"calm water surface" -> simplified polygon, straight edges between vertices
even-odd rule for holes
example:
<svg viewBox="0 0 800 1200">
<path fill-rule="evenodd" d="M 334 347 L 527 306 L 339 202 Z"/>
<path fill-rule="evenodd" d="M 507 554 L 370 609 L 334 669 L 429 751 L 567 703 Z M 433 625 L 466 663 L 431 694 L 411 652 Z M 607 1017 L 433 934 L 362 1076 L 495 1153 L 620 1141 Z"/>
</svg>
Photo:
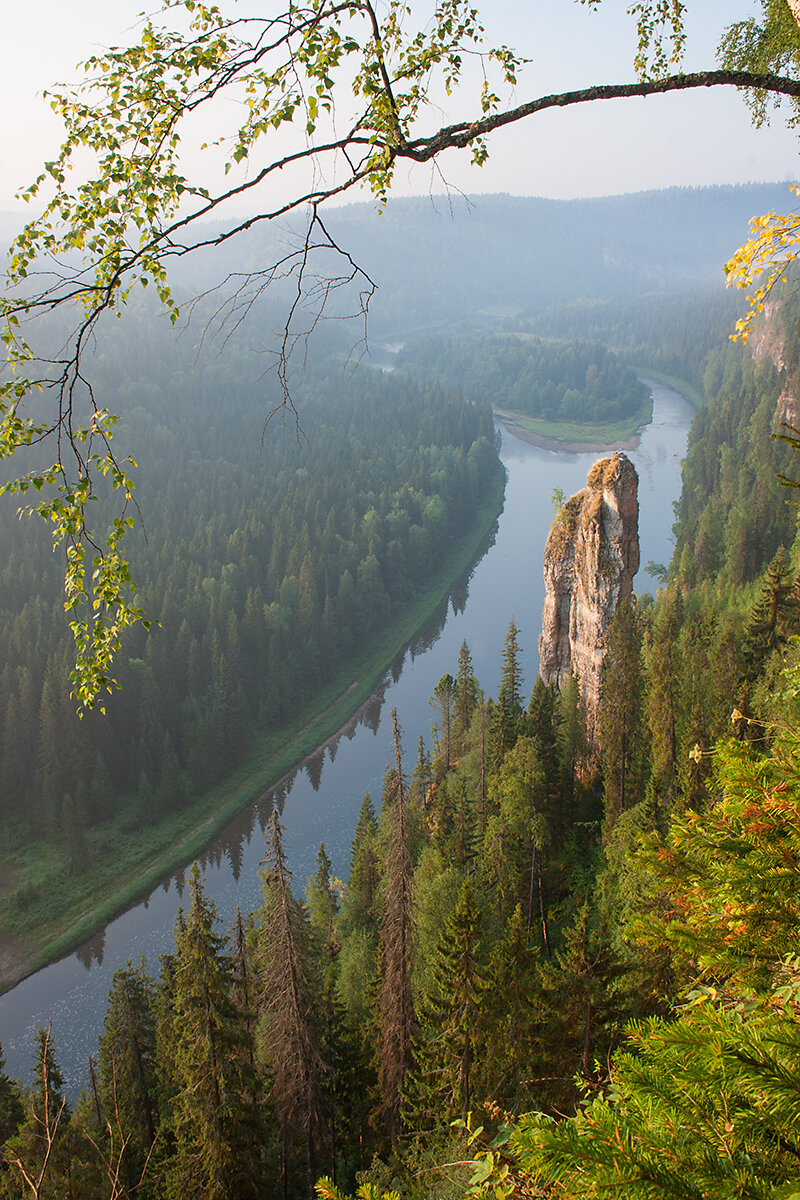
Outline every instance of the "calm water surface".
<svg viewBox="0 0 800 1200">
<path fill-rule="evenodd" d="M 497 695 L 504 637 L 512 616 L 520 629 L 521 664 L 528 693 L 538 673 L 538 641 L 544 593 L 542 567 L 545 542 L 552 517 L 552 491 L 561 487 L 568 496 L 582 487 L 597 453 L 556 453 L 531 446 L 504 432 L 501 455 L 508 474 L 504 510 L 484 553 L 469 577 L 458 582 L 434 619 L 388 673 L 381 689 L 342 737 L 320 753 L 277 794 L 268 795 L 230 824 L 201 857 L 207 892 L 216 902 L 223 925 L 230 926 L 237 905 L 246 913 L 259 903 L 258 867 L 263 857 L 263 831 L 274 803 L 280 809 L 296 890 L 301 891 L 314 868 L 320 842 L 324 842 L 337 875 L 346 879 L 351 839 L 364 792 L 380 797 L 382 777 L 391 758 L 389 710 L 395 705 L 402 726 L 407 764 L 411 770 L 420 733 L 429 744 L 433 715 L 428 699 L 443 673 L 455 673 L 460 644 L 468 640 L 477 677 L 486 694 Z M 166 880 L 146 900 L 111 923 L 74 954 L 46 968 L 0 998 L 0 1038 L 9 1072 L 28 1079 L 36 1030 L 51 1021 L 58 1059 L 72 1091 L 82 1084 L 88 1056 L 95 1052 L 113 972 L 145 955 L 152 971 L 157 972 L 159 955 L 171 948 L 175 918 L 185 890 L 183 872 Z M 654 418 L 631 457 L 639 474 L 641 562 L 669 563 L 672 552 L 673 503 L 680 494 L 680 469 L 693 410 L 685 398 L 654 384 Z M 636 582 L 639 594 L 655 586 L 641 570 Z"/>
</svg>

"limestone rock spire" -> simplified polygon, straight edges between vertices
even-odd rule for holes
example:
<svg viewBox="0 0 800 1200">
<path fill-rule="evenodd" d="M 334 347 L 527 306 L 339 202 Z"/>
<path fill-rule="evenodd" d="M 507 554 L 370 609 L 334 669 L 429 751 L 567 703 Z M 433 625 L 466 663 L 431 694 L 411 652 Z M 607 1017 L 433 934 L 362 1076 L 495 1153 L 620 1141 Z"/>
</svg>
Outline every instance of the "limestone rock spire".
<svg viewBox="0 0 800 1200">
<path fill-rule="evenodd" d="M 545 682 L 556 681 L 561 688 L 572 672 L 576 677 L 586 718 L 589 747 L 597 749 L 601 674 L 608 628 L 619 603 L 631 597 L 634 576 L 639 566 L 638 507 L 638 474 L 627 456 L 620 451 L 594 464 L 589 473 L 586 487 L 566 501 L 552 526 L 545 550 L 544 566 L 545 596 L 539 652 L 541 676 Z"/>
</svg>

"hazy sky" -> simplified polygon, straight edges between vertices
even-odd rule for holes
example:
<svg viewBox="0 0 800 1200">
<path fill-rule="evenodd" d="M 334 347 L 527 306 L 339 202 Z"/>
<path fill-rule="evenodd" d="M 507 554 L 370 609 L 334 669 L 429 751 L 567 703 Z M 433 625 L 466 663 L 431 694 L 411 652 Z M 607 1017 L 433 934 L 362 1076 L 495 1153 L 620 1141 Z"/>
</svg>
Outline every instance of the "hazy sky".
<svg viewBox="0 0 800 1200">
<path fill-rule="evenodd" d="M 564 197 L 605 194 L 672 185 L 797 178 L 798 141 L 775 118 L 771 129 L 753 131 L 743 101 L 732 91 L 717 89 L 709 92 L 606 103 L 545 114 L 492 136 L 490 165 L 481 170 L 468 167 L 463 156 L 450 153 L 440 164 L 448 181 L 466 191 L 496 191 Z M 0 80 L 0 208 L 18 207 L 13 194 L 33 178 L 44 158 L 53 153 L 59 142 L 59 125 L 40 94 L 51 83 L 75 78 L 74 64 L 98 48 L 124 40 L 142 6 L 141 0 L 30 0 L 3 7 L 4 64 Z M 605 0 L 599 13 L 567 0 L 478 0 L 490 42 L 508 42 L 531 60 L 509 102 L 520 103 L 542 93 L 631 79 L 634 33 L 625 0 Z M 714 45 L 724 24 L 756 10 L 751 0 L 688 0 L 691 17 L 688 70 L 714 66 Z M 442 191 L 441 180 L 427 168 L 399 173 L 398 192 Z M 451 102 L 443 121 L 474 115 L 477 106 L 465 96 Z M 241 0 L 239 7 L 261 11 L 274 0 Z M 429 114 L 432 127 L 438 114 Z"/>
</svg>

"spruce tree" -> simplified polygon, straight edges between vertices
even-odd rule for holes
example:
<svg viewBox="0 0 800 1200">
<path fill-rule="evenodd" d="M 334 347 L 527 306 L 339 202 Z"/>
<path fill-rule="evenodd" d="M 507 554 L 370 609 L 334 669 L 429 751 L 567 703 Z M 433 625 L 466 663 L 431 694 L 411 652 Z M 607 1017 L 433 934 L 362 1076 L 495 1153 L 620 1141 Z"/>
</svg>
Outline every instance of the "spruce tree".
<svg viewBox="0 0 800 1200">
<path fill-rule="evenodd" d="M 335 927 L 335 920 L 339 905 L 331 870 L 332 863 L 322 843 L 317 856 L 318 870 L 309 880 L 307 888 L 307 904 L 310 927 L 316 941 L 325 978 L 330 975 L 334 957 L 338 947 L 338 938 Z"/>
<path fill-rule="evenodd" d="M 679 636 L 684 614 L 682 593 L 679 587 L 672 586 L 660 595 L 652 627 L 652 634 L 646 655 L 647 665 L 645 688 L 652 768 L 651 789 L 658 803 L 669 809 L 677 797 L 677 769 L 681 687 L 684 666 L 679 647 Z"/>
<path fill-rule="evenodd" d="M 446 922 L 436 953 L 432 992 L 423 1002 L 420 1013 L 420 1030 L 415 1042 L 415 1061 L 405 1088 L 409 1125 L 416 1131 L 446 1126 L 453 1120 L 466 1119 L 475 1102 L 474 1078 L 483 1054 L 483 995 L 486 971 L 481 955 L 481 916 L 473 884 L 466 879 L 454 912 Z"/>
<path fill-rule="evenodd" d="M 453 707 L 456 696 L 456 682 L 452 675 L 444 674 L 435 686 L 433 696 L 430 702 L 438 714 L 437 726 L 439 735 L 436 747 L 436 776 L 439 780 L 450 770 L 452 750 L 452 721 Z"/>
<path fill-rule="evenodd" d="M 769 655 L 786 641 L 785 622 L 793 616 L 797 603 L 794 595 L 793 582 L 789 574 L 785 550 L 781 546 L 765 572 L 758 597 L 750 611 L 743 641 L 742 651 L 747 682 L 751 683 L 755 681 Z"/>
<path fill-rule="evenodd" d="M 320 1088 L 325 1069 L 320 1054 L 315 982 L 312 977 L 308 951 L 309 932 L 304 911 L 291 892 L 291 876 L 283 849 L 282 828 L 274 810 L 268 827 L 263 886 L 263 905 L 257 916 L 256 932 L 258 1035 L 259 1051 L 270 1081 L 270 1097 L 279 1128 L 283 1195 L 287 1197 L 297 1150 L 301 1147 L 309 1187 L 317 1172 L 321 1119 Z"/>
<path fill-rule="evenodd" d="M 169 1070 L 174 1092 L 169 1115 L 173 1151 L 166 1163 L 165 1195 L 176 1200 L 231 1200 L 260 1195 L 260 1147 L 249 1117 L 252 1085 L 243 1048 L 246 1031 L 233 1002 L 234 983 L 233 964 L 224 939 L 216 930 L 217 918 L 215 905 L 205 896 L 197 863 L 190 872 L 190 906 L 185 918 L 178 921 L 171 988 L 171 1029 Z"/>
<path fill-rule="evenodd" d="M 643 798 L 644 749 L 643 740 L 643 691 L 642 624 L 634 605 L 627 601 L 618 606 L 608 632 L 606 653 L 603 665 L 600 719 L 600 741 L 602 757 L 605 800 L 605 836 L 609 837 L 620 814 Z"/>
<path fill-rule="evenodd" d="M 24 1112 L 19 1084 L 5 1073 L 5 1061 L 0 1043 L 0 1150 L 3 1145 L 16 1131 L 23 1120 Z"/>
<path fill-rule="evenodd" d="M 378 882 L 378 863 L 376 843 L 377 820 L 370 793 L 366 792 L 359 813 L 351 850 L 351 863 L 347 886 L 348 908 L 352 908 L 354 904 L 366 915 L 373 915 L 375 911 L 375 901 Z"/>
<path fill-rule="evenodd" d="M 496 708 L 496 753 L 500 756 L 514 744 L 523 712 L 522 701 L 522 686 L 523 680 L 519 657 L 521 649 L 519 645 L 519 631 L 513 618 L 508 627 L 503 650 L 501 679 Z"/>
<path fill-rule="evenodd" d="M 456 679 L 455 711 L 453 729 L 453 738 L 457 757 L 462 753 L 469 729 L 471 718 L 478 701 L 478 685 L 474 674 L 471 654 L 465 639 L 460 646 Z"/>
<path fill-rule="evenodd" d="M 541 796 L 542 811 L 548 822 L 555 850 L 560 850 L 567 832 L 565 825 L 559 754 L 559 699 L 555 683 L 547 684 L 539 676 L 534 686 L 529 705 L 527 726 L 543 773 L 543 784 Z"/>
<path fill-rule="evenodd" d="M 417 747 L 417 758 L 411 782 L 411 791 L 421 811 L 425 809 L 432 781 L 432 764 L 430 754 L 426 747 L 424 737 L 420 734 Z"/>
<path fill-rule="evenodd" d="M 531 1075 L 533 1030 L 538 1013 L 535 1003 L 535 971 L 539 958 L 531 942 L 521 905 L 517 905 L 491 952 L 482 1007 L 482 1018 L 485 1042 L 482 1076 L 485 1092 L 508 1111 L 520 1111 L 524 1099 L 536 1102 L 540 1098 L 529 1081 Z"/>
<path fill-rule="evenodd" d="M 113 978 L 99 1048 L 99 1077 L 97 1095 L 103 1123 L 108 1122 L 113 1130 L 121 1129 L 128 1140 L 123 1161 L 123 1176 L 130 1191 L 134 1189 L 142 1176 L 156 1138 L 158 1129 L 157 1075 L 155 1057 L 155 986 L 142 963 L 138 968 L 127 967 L 116 972 Z"/>
<path fill-rule="evenodd" d="M 381 1096 L 381 1117 L 391 1144 L 396 1142 L 403 1128 L 403 1090 L 406 1074 L 411 1064 L 414 1015 L 410 984 L 412 953 L 412 893 L 413 870 L 409 846 L 406 788 L 402 768 L 400 733 L 396 710 L 391 709 L 395 766 L 387 775 L 386 798 L 388 809 L 388 842 L 385 865 L 380 930 L 380 952 L 381 974 L 379 1005 L 379 1085 Z"/>
</svg>

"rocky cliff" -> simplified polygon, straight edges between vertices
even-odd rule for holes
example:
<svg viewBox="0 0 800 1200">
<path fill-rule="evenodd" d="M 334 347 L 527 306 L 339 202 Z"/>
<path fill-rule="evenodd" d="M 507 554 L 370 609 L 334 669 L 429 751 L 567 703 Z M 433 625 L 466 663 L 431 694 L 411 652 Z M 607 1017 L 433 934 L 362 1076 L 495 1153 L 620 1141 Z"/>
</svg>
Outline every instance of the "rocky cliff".
<svg viewBox="0 0 800 1200">
<path fill-rule="evenodd" d="M 791 369 L 787 359 L 785 343 L 785 331 L 779 316 L 782 305 L 781 301 L 765 302 L 762 319 L 748 340 L 748 348 L 755 362 L 769 361 L 780 371 L 784 372 L 784 385 L 778 401 L 775 421 L 777 427 L 785 423 L 797 428 L 800 423 L 800 372 L 797 368 Z"/>
<path fill-rule="evenodd" d="M 556 681 L 561 688 L 572 670 L 576 677 L 585 711 L 590 746 L 597 744 L 601 672 L 607 631 L 619 603 L 631 596 L 633 579 L 639 565 L 638 516 L 638 477 L 631 461 L 619 451 L 611 457 L 598 461 L 590 471 L 586 487 L 566 501 L 555 520 L 546 545 L 544 565 L 545 593 L 542 634 L 539 643 L 540 673 L 545 682 Z"/>
</svg>

